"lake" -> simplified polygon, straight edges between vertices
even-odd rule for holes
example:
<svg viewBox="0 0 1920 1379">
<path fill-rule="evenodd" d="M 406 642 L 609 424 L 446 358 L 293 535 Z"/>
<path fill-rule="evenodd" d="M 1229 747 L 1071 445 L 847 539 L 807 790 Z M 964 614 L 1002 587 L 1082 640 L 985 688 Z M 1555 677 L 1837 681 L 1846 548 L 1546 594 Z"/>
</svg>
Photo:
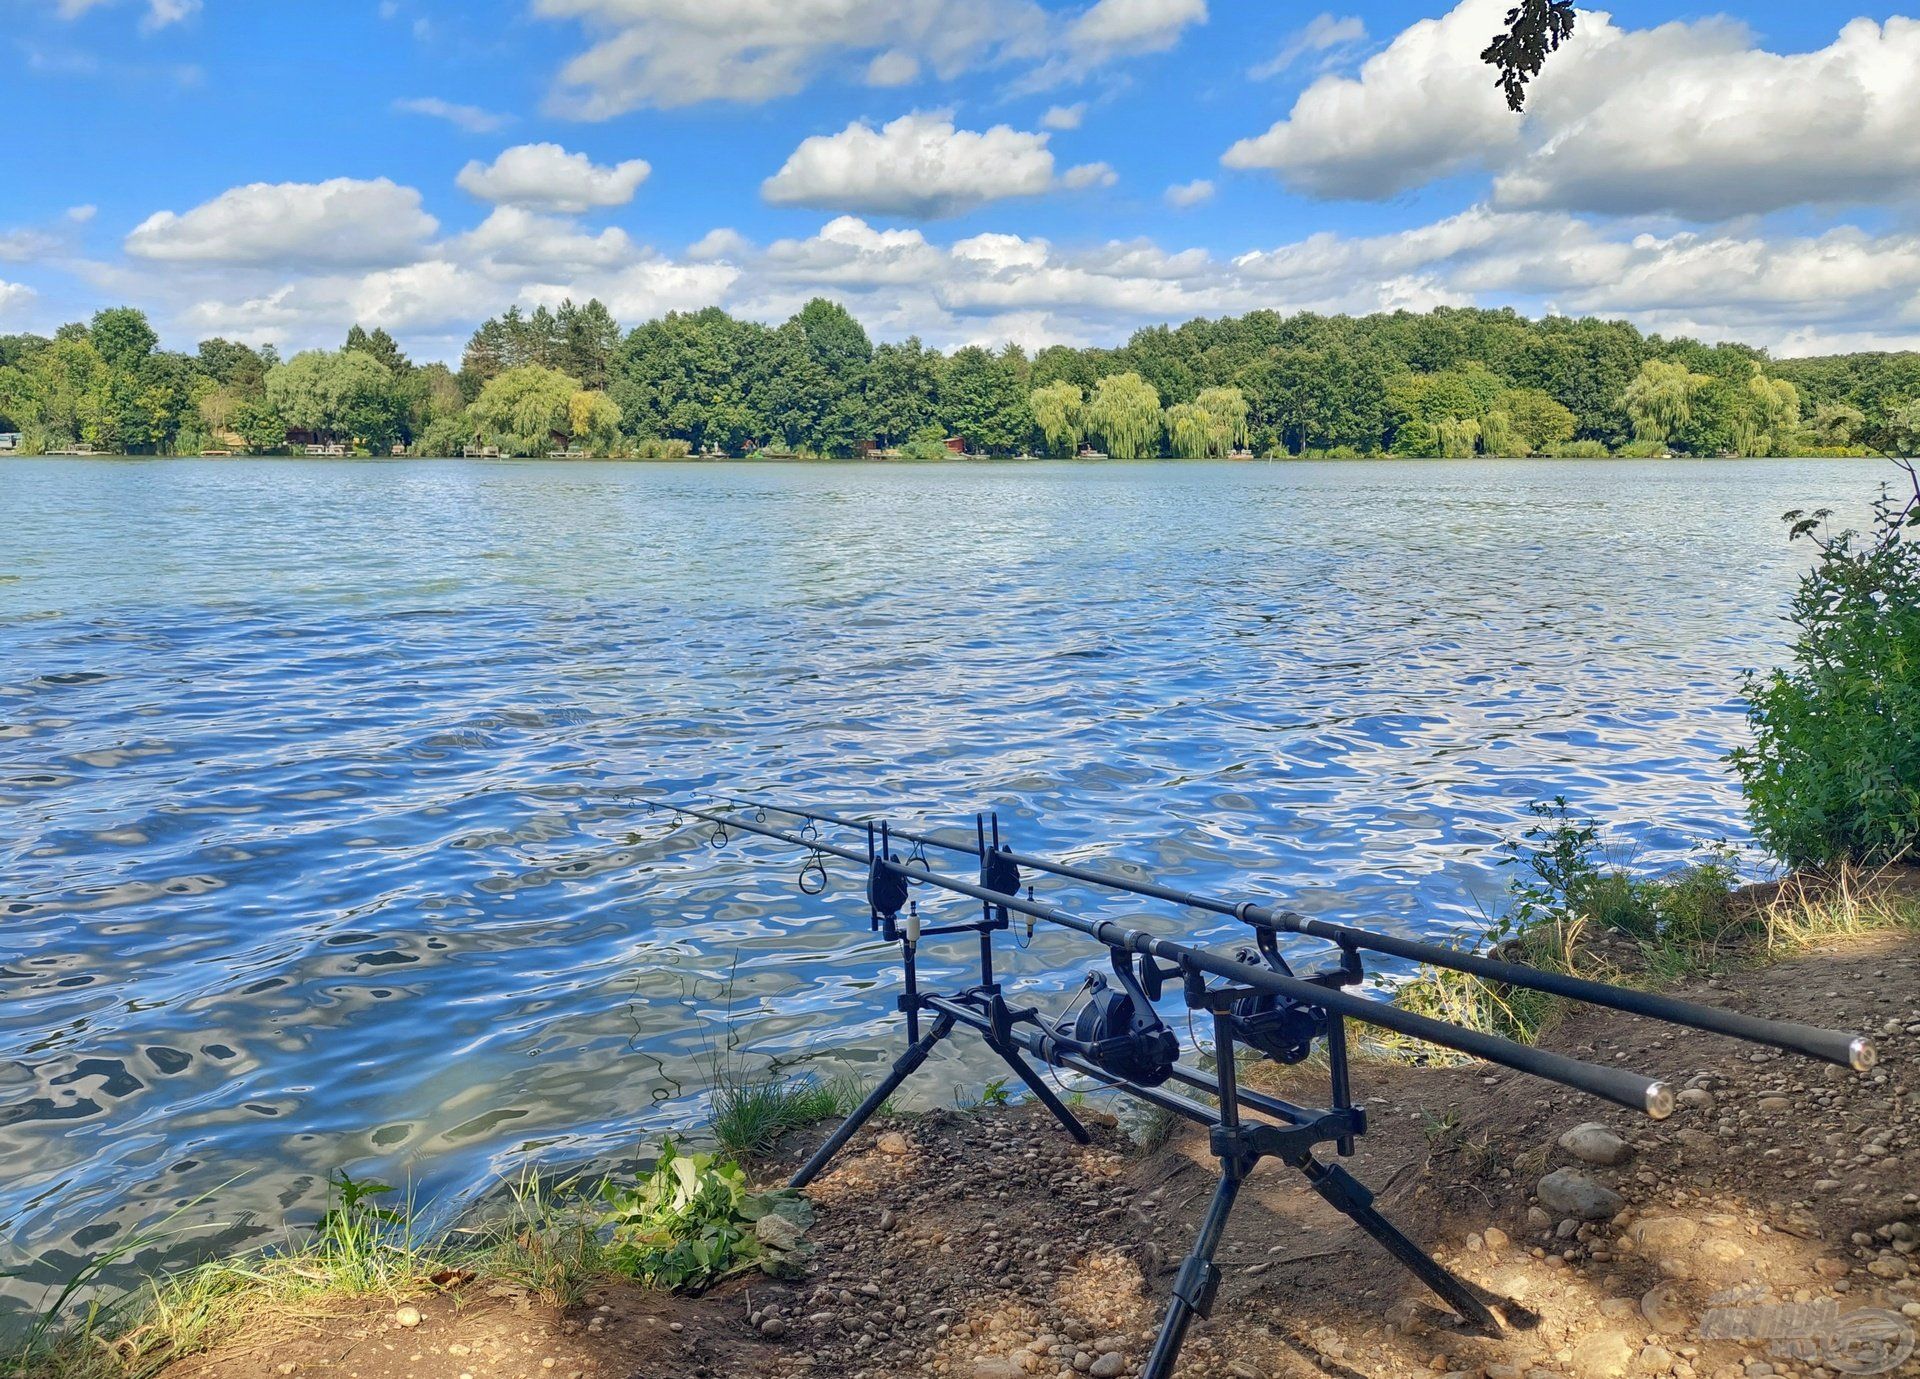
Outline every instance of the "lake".
<svg viewBox="0 0 1920 1379">
<path fill-rule="evenodd" d="M 1784 599 L 1803 561 L 1778 520 L 1788 507 L 1863 510 L 1885 466 L 1853 461 L 830 465 L 277 461 L 10 461 L 0 465 L 0 1210 L 8 1267 L 29 1267 L 30 1291 L 172 1208 L 218 1188 L 189 1218 L 228 1224 L 173 1254 L 261 1239 L 315 1215 L 332 1168 L 385 1178 L 445 1206 L 523 1168 L 629 1162 L 661 1130 L 698 1121 L 714 1059 L 873 1074 L 892 1053 L 891 950 L 867 933 L 859 879 L 841 867 L 818 899 L 795 890 L 796 853 L 747 839 L 720 850 L 639 806 L 636 795 L 750 786 L 839 808 L 886 804 L 903 820 L 960 820 L 997 806 L 1016 845 L 1082 861 L 1128 859 L 1163 877 L 1423 936 L 1478 929 L 1504 902 L 1495 849 L 1535 799 L 1563 794 L 1649 868 L 1741 831 L 1739 799 L 1721 757 L 1743 734 L 1738 671 L 1779 657 Z M 1076 935 L 1043 933 L 1001 965 L 1015 991 L 1056 1009 L 1097 955 Z M 923 1106 L 978 1087 L 990 1068 L 950 1052 L 911 1084 Z M 1225 945 L 1240 936 L 1229 922 L 1161 911 L 1163 929 Z M 1142 911 L 1054 885 L 1038 892 L 1104 917 Z M 930 922 L 971 905 L 924 898 Z"/>
</svg>

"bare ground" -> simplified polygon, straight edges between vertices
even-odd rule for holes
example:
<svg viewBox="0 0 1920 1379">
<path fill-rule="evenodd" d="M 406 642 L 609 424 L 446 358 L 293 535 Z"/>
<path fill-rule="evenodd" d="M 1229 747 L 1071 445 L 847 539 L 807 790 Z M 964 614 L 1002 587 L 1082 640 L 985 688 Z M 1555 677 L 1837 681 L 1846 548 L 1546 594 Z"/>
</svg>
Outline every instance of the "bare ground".
<svg viewBox="0 0 1920 1379">
<path fill-rule="evenodd" d="M 1840 1376 L 1889 1359 L 1920 1321 L 1920 1126 L 1914 1105 L 1920 1037 L 1920 941 L 1880 936 L 1697 985 L 1688 995 L 1750 1011 L 1870 1031 L 1883 1065 L 1866 1077 L 1608 1012 L 1580 1012 L 1543 1041 L 1562 1051 L 1662 1074 L 1690 1090 L 1673 1118 L 1658 1124 L 1505 1070 L 1364 1063 L 1355 1073 L 1373 1125 L 1348 1167 L 1378 1192 L 1380 1208 L 1457 1272 L 1507 1299 L 1523 1324 L 1492 1340 L 1465 1332 L 1421 1287 L 1282 1165 L 1264 1164 L 1247 1184 L 1218 1258 L 1225 1277 L 1211 1317 L 1189 1335 L 1181 1376 L 1469 1375 L 1495 1379 L 1567 1375 Z M 864 1131 L 813 1189 L 821 1254 L 808 1281 L 736 1280 L 695 1299 L 612 1285 L 571 1315 L 478 1283 L 419 1302 L 420 1325 L 401 1327 L 390 1304 L 270 1320 L 211 1354 L 175 1364 L 167 1379 L 759 1379 L 1136 1375 L 1214 1178 L 1203 1137 L 1189 1136 L 1142 1156 L 1110 1125 L 1096 1124 L 1094 1145 L 1076 1147 L 1036 1105 L 891 1121 Z M 1586 1223 L 1541 1206 L 1534 1193 L 1543 1174 L 1565 1166 L 1621 1194 L 1624 1209 Z M 1618 1165 L 1583 1163 L 1558 1144 L 1563 1132 L 1598 1121 L 1625 1142 Z M 1312 1097 L 1306 1070 L 1279 1070 L 1265 1084 Z M 1877 1372 L 1920 1375 L 1912 1354 Z"/>
</svg>

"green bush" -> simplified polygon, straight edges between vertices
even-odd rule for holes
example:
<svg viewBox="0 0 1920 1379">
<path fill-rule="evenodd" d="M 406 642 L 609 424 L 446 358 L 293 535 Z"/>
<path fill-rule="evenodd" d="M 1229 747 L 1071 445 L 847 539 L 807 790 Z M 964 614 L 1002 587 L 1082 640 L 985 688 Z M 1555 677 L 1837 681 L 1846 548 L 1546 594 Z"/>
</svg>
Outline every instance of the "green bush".
<svg viewBox="0 0 1920 1379">
<path fill-rule="evenodd" d="M 1729 755 L 1745 788 L 1748 813 L 1755 834 L 1774 854 L 1793 866 L 1874 865 L 1906 855 L 1920 842 L 1920 539 L 1920 473 L 1910 461 L 1901 463 L 1913 487 L 1911 497 L 1883 487 L 1869 533 L 1823 531 L 1828 512 L 1787 514 L 1792 538 L 1812 540 L 1819 553 L 1814 566 L 1800 581 L 1787 615 L 1797 631 L 1789 665 L 1745 681 L 1752 743 Z"/>
<path fill-rule="evenodd" d="M 609 1206 L 603 1222 L 612 1228 L 611 1264 L 649 1286 L 671 1289 L 697 1289 L 756 1267 L 774 1277 L 791 1277 L 802 1273 L 813 1248 L 801 1237 L 811 1222 L 811 1206 L 794 1191 L 751 1193 L 742 1169 L 705 1153 L 684 1155 L 668 1140 L 653 1171 L 635 1187 L 620 1189 L 610 1182 L 602 1189 Z"/>
<path fill-rule="evenodd" d="M 1553 458 L 1610 458 L 1612 453 L 1603 441 L 1586 439 L 1563 442 L 1551 447 L 1546 453 Z"/>
</svg>

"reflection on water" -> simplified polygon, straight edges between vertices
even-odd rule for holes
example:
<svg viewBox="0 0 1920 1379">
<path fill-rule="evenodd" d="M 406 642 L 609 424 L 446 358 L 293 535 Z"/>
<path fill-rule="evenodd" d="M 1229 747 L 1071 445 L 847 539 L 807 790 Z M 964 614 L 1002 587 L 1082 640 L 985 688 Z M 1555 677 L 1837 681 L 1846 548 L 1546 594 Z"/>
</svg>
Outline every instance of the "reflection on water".
<svg viewBox="0 0 1920 1379">
<path fill-rule="evenodd" d="M 1795 562 L 1776 517 L 1786 507 L 1862 506 L 1879 474 L 1863 462 L 808 467 L 46 461 L 0 465 L 0 916 L 0 1215 L 9 1256 L 42 1282 L 178 1204 L 245 1174 L 190 1215 L 226 1223 L 223 1245 L 311 1216 L 329 1169 L 346 1164 L 447 1201 L 523 1164 L 622 1160 L 650 1133 L 700 1115 L 706 1067 L 724 1042 L 788 1063 L 823 1056 L 871 1070 L 887 1054 L 890 951 L 867 934 L 853 877 L 814 900 L 793 888 L 798 856 L 754 842 L 718 852 L 632 807 L 630 792 L 739 784 L 843 806 L 886 800 L 929 818 L 998 805 L 1020 845 L 1276 898 L 1315 913 L 1429 934 L 1475 923 L 1501 892 L 1488 850 L 1535 798 L 1559 793 L 1614 822 L 1655 862 L 1739 830 L 1738 803 L 1719 758 L 1741 732 L 1736 668 L 1770 659 Z M 1043 934 L 1005 970 L 1043 1000 L 1075 983 L 1088 955 L 1074 936 Z M 950 1060 L 915 1084 L 929 1101 L 978 1073 Z M 1163 916 L 1224 943 L 1219 919 Z"/>
</svg>

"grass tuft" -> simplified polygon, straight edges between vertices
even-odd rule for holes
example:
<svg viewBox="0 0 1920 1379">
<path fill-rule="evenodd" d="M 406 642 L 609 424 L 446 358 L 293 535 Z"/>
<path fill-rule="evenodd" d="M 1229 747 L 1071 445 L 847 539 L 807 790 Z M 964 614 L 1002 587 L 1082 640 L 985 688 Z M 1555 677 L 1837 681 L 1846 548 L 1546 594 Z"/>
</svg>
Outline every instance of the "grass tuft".
<svg viewBox="0 0 1920 1379">
<path fill-rule="evenodd" d="M 861 1083 L 853 1075 L 844 1073 L 828 1078 L 735 1077 L 724 1073 L 716 1081 L 712 1095 L 711 1132 L 724 1151 L 735 1158 L 748 1161 L 765 1155 L 790 1131 L 849 1114 L 865 1096 Z"/>
</svg>

